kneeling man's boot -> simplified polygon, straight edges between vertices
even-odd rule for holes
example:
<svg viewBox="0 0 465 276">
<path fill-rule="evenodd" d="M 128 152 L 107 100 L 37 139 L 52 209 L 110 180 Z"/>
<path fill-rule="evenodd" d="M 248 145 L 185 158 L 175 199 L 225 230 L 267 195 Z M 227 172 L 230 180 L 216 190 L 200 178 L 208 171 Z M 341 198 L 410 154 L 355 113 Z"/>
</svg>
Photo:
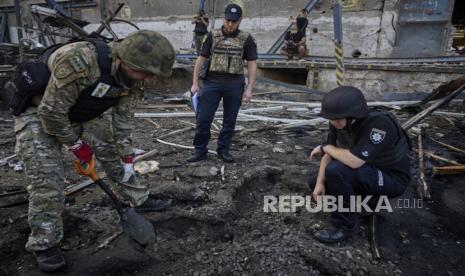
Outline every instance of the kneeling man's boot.
<svg viewBox="0 0 465 276">
<path fill-rule="evenodd" d="M 141 213 L 150 212 L 163 211 L 173 206 L 174 205 L 172 199 L 157 199 L 149 197 L 144 203 L 136 207 L 135 208 L 136 212 Z"/>
<path fill-rule="evenodd" d="M 35 257 L 39 267 L 42 271 L 54 271 L 59 269 L 65 266 L 66 264 L 65 259 L 60 250 L 58 247 L 54 247 L 41 251 L 35 251 L 34 254 Z"/>
</svg>

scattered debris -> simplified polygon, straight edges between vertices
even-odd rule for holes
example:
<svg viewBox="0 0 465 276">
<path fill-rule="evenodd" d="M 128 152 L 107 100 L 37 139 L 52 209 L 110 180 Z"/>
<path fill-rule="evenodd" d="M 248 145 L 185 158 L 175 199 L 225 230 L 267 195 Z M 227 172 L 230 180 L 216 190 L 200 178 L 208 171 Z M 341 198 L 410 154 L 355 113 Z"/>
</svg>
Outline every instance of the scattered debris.
<svg viewBox="0 0 465 276">
<path fill-rule="evenodd" d="M 433 167 L 433 176 L 438 175 L 449 175 L 454 174 L 465 173 L 465 165 L 458 165 L 454 166 L 449 166 L 437 167 Z"/>
<path fill-rule="evenodd" d="M 457 84 L 453 81 L 445 85 L 443 85 L 436 89 L 433 93 L 437 95 L 441 92 L 440 94 L 447 94 L 443 98 L 439 100 L 413 117 L 403 124 L 402 127 L 407 130 L 417 123 L 422 120 L 437 109 L 441 107 L 449 102 L 463 91 L 465 87 L 465 78 L 463 78 L 463 82 L 459 84 L 457 89 Z"/>
<path fill-rule="evenodd" d="M 139 173 L 143 175 L 153 172 L 158 171 L 159 169 L 159 162 L 152 160 L 150 161 L 144 161 L 136 162 L 134 165 L 134 170 Z"/>
<path fill-rule="evenodd" d="M 122 231 L 114 233 L 113 234 L 104 240 L 101 244 L 97 246 L 96 251 L 95 249 L 94 253 L 104 248 L 108 247 L 109 244 L 124 232 Z"/>
<path fill-rule="evenodd" d="M 425 132 L 422 129 L 418 137 L 418 158 L 419 166 L 418 164 L 419 176 L 419 180 L 418 193 L 421 198 L 430 199 L 431 199 L 431 196 L 430 189 L 427 182 L 426 183 L 424 168 L 424 160 L 423 139 L 423 135 L 421 135 Z"/>
<path fill-rule="evenodd" d="M 5 166 L 7 163 L 8 165 L 9 160 L 10 160 L 16 157 L 18 155 L 14 154 L 9 156 L 8 156 L 4 158 L 0 159 L 0 167 Z"/>
</svg>

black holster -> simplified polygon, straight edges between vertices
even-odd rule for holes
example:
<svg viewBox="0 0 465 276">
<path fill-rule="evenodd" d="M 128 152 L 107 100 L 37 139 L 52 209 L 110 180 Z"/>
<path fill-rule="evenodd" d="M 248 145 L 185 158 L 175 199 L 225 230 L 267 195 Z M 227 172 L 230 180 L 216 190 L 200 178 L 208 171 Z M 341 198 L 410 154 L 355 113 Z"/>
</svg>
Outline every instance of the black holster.
<svg viewBox="0 0 465 276">
<path fill-rule="evenodd" d="M 10 81 L 5 84 L 3 91 L 1 89 L 1 96 L 2 100 L 6 103 L 9 108 L 12 115 L 17 116 L 24 112 L 31 104 L 32 98 L 18 90 L 14 83 Z"/>
</svg>

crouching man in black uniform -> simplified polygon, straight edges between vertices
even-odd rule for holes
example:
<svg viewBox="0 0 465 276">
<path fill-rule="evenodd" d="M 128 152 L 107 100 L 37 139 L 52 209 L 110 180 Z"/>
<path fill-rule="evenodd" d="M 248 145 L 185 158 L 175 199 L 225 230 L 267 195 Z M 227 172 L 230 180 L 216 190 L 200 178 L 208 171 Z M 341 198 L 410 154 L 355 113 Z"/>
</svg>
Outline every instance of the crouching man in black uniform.
<svg viewBox="0 0 465 276">
<path fill-rule="evenodd" d="M 395 118 L 391 113 L 369 110 L 365 98 L 359 89 L 347 86 L 342 86 L 331 91 L 324 97 L 320 116 L 330 120 L 330 127 L 327 142 L 313 149 L 310 155 L 311 160 L 318 156 L 322 156 L 317 178 L 309 176 L 309 185 L 315 198 L 322 195 L 342 196 L 344 208 L 350 207 L 350 197 L 356 195 L 366 196 L 371 195 L 375 198 L 384 195 L 390 198 L 396 197 L 402 194 L 411 179 L 410 172 L 409 155 L 410 147 L 408 138 Z M 320 230 L 315 233 L 315 238 L 322 242 L 329 243 L 342 241 L 356 231 L 357 223 L 357 214 L 353 212 L 342 212 L 336 211 L 331 214 L 332 228 Z"/>
</svg>

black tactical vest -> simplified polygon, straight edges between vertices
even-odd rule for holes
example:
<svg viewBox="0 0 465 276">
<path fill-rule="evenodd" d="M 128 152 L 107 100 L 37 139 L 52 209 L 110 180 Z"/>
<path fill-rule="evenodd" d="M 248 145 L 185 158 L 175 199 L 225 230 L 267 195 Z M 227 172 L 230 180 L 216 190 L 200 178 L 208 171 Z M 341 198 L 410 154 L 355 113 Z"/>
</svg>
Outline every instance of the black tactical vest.
<svg viewBox="0 0 465 276">
<path fill-rule="evenodd" d="M 93 84 L 83 91 L 75 103 L 71 108 L 68 115 L 71 122 L 85 122 L 94 119 L 112 107 L 117 105 L 120 99 L 128 94 L 128 90 L 120 86 L 111 75 L 111 70 L 112 60 L 110 56 L 110 48 L 106 43 L 100 40 L 91 40 L 90 42 L 96 47 L 98 54 L 98 65 L 101 71 L 100 78 Z M 102 84 L 110 86 L 107 93 L 102 97 L 92 96 L 92 94 L 97 87 Z"/>
</svg>

